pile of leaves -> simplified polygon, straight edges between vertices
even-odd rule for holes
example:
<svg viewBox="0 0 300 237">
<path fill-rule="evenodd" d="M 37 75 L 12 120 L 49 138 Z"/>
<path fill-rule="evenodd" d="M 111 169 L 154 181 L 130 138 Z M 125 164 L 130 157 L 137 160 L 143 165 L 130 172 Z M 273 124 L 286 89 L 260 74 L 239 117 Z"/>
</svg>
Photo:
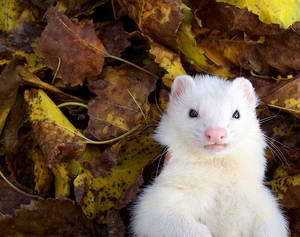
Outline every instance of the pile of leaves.
<svg viewBox="0 0 300 237">
<path fill-rule="evenodd" d="M 300 21 L 300 3 L 296 1 L 284 5 L 277 1 L 190 0 L 153 0 L 149 1 L 127 0 L 110 1 L 76 0 L 2 0 L 0 4 L 0 134 L 0 236 L 11 236 L 63 235 L 72 236 L 127 236 L 130 217 L 129 207 L 135 200 L 143 184 L 149 182 L 158 172 L 164 152 L 163 148 L 152 139 L 152 134 L 167 104 L 169 89 L 175 76 L 183 74 L 209 73 L 229 79 L 241 76 L 251 79 L 262 102 L 257 111 L 270 148 L 266 152 L 268 163 L 267 183 L 278 197 L 283 208 L 289 219 L 292 236 L 300 236 L 300 73 Z"/>
</svg>

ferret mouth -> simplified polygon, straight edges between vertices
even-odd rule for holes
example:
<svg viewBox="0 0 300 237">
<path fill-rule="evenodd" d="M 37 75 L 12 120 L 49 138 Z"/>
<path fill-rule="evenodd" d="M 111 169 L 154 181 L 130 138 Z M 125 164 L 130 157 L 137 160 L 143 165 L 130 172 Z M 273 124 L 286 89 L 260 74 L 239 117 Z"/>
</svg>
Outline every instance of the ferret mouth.
<svg viewBox="0 0 300 237">
<path fill-rule="evenodd" d="M 227 144 L 220 144 L 214 143 L 216 144 L 212 144 L 204 145 L 204 147 L 205 149 L 213 152 L 220 152 L 224 150 L 227 146 Z"/>
</svg>

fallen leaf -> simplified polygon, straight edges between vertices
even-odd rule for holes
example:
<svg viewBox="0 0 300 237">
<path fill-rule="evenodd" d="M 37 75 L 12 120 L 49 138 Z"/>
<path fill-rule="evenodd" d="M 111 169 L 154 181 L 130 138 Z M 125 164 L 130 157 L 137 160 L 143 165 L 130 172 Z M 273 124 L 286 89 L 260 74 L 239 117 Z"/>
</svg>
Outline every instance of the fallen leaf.
<svg viewBox="0 0 300 237">
<path fill-rule="evenodd" d="M 176 33 L 184 17 L 183 11 L 182 4 L 181 0 L 169 1 L 160 0 L 156 1 L 152 0 L 151 1 L 129 0 L 123 0 L 123 2 L 129 11 L 129 15 L 135 22 L 139 27 L 142 32 L 157 40 L 159 42 L 166 43 L 171 46 L 175 49 L 177 49 L 176 38 Z"/>
<path fill-rule="evenodd" d="M 23 141 L 21 134 L 19 132 L 20 128 L 23 126 L 26 112 L 25 103 L 23 96 L 19 94 L 17 97 L 15 102 L 11 109 L 10 113 L 9 113 L 5 127 L 3 131 L 1 142 L 3 144 L 6 154 L 15 154 L 18 152 L 21 145 Z"/>
<path fill-rule="evenodd" d="M 3 71 L 0 76 L 0 81 L 1 85 L 0 90 L 0 135 L 2 132 L 2 130 L 5 124 L 6 119 L 16 98 L 19 86 L 21 84 L 21 80 L 15 70 L 16 65 L 20 63 L 19 59 L 15 59 L 8 64 Z"/>
<path fill-rule="evenodd" d="M 77 97 L 70 94 L 68 94 L 62 91 L 56 87 L 50 84 L 44 82 L 39 78 L 27 69 L 21 66 L 17 66 L 16 69 L 17 72 L 23 81 L 24 84 L 36 87 L 42 89 L 43 89 L 56 94 L 60 99 L 65 100 L 69 100 L 71 99 L 77 101 L 83 101 L 82 99 Z"/>
<path fill-rule="evenodd" d="M 186 73 L 181 63 L 181 60 L 178 54 L 176 54 L 170 50 L 159 44 L 154 42 L 155 41 L 150 41 L 150 54 L 154 55 L 155 57 L 155 62 L 159 64 L 160 66 L 161 67 L 165 69 L 167 73 L 162 77 L 163 82 L 165 86 L 171 87 L 173 81 L 176 76 L 186 74 Z"/>
<path fill-rule="evenodd" d="M 21 5 L 18 0 L 12 0 L 8 1 L 1 1 L 0 14 L 0 29 L 5 32 L 7 32 L 18 26 L 19 23 L 23 21 L 30 21 L 34 18 L 33 17 L 31 10 L 31 5 L 30 1 L 23 1 Z"/>
<path fill-rule="evenodd" d="M 32 151 L 32 159 L 34 163 L 34 175 L 35 189 L 39 195 L 44 196 L 48 194 L 50 190 L 52 182 L 52 176 L 51 172 L 47 166 L 46 168 L 46 160 L 43 155 L 41 151 L 39 149 L 35 149 L 33 150 Z"/>
<path fill-rule="evenodd" d="M 81 136 L 75 135 L 77 134 L 82 135 L 69 121 L 47 95 L 46 93 L 41 90 L 31 89 L 31 91 L 25 91 L 24 96 L 25 100 L 28 104 L 29 115 L 29 119 L 32 125 L 33 130 L 38 143 L 43 153 L 47 160 L 46 165 L 50 168 L 61 162 L 62 160 L 77 159 L 81 157 L 85 150 L 85 140 Z"/>
<path fill-rule="evenodd" d="M 118 210 L 112 209 L 113 210 L 109 210 L 107 214 L 107 222 L 108 236 L 111 237 L 122 237 L 126 236 L 126 227 L 123 222 L 118 212 Z"/>
<path fill-rule="evenodd" d="M 231 65 L 223 60 L 221 60 L 213 54 L 208 54 L 203 47 L 197 43 L 195 35 L 193 32 L 190 18 L 192 17 L 191 9 L 184 11 L 187 16 L 188 20 L 184 20 L 179 29 L 177 33 L 177 41 L 179 50 L 183 53 L 188 61 L 194 66 L 197 71 L 201 71 L 217 75 L 224 77 L 231 77 L 234 75 L 231 71 Z"/>
<path fill-rule="evenodd" d="M 139 70 L 133 68 L 127 65 L 122 65 L 115 67 L 106 67 L 98 80 L 94 81 L 89 81 L 89 87 L 90 91 L 97 95 L 94 99 L 90 100 L 88 105 L 89 107 L 88 112 L 90 119 L 86 133 L 100 140 L 112 138 L 120 135 L 132 129 L 144 119 L 143 112 L 146 117 L 149 110 L 148 99 L 149 93 L 154 90 L 156 81 L 149 75 Z"/>
<path fill-rule="evenodd" d="M 113 207 L 122 208 L 130 201 L 135 200 L 136 196 L 137 190 L 141 183 L 141 175 L 143 168 L 155 158 L 161 151 L 160 145 L 153 141 L 151 137 L 152 133 L 152 129 L 147 129 L 139 136 L 128 141 L 121 147 L 120 156 L 117 164 L 111 170 L 111 171 L 102 176 L 95 178 L 93 176 L 86 168 L 74 181 L 75 195 L 77 189 L 84 190 L 84 195 L 79 199 L 81 200 L 80 204 L 85 215 L 89 218 L 97 218 L 102 222 L 106 222 L 105 213 Z M 130 189 L 134 190 L 131 193 Z"/>
<path fill-rule="evenodd" d="M 287 28 L 295 22 L 300 21 L 300 3 L 297 1 L 291 1 L 284 3 L 272 0 L 262 0 L 258 1 L 254 0 L 244 0 L 240 1 L 230 0 L 217 0 L 217 2 L 225 2 L 236 6 L 240 8 L 245 8 L 259 16 L 259 18 L 262 22 L 269 23 L 273 23 L 278 24 L 285 28 Z"/>
<path fill-rule="evenodd" d="M 51 169 L 51 170 L 54 175 L 54 177 L 55 197 L 68 197 L 70 194 L 70 186 L 71 180 L 69 176 L 69 173 L 67 168 L 68 164 L 64 162 L 61 162 Z"/>
<path fill-rule="evenodd" d="M 83 167 L 87 169 L 92 173 L 94 177 L 103 176 L 115 165 L 116 165 L 117 161 L 119 158 L 119 153 L 121 146 L 121 145 L 125 142 L 121 141 L 106 149 L 100 156 L 96 157 L 93 158 L 93 159 L 83 163 Z"/>
<path fill-rule="evenodd" d="M 262 99 L 263 102 L 271 106 L 291 113 L 297 117 L 298 118 L 300 118 L 300 76 L 299 76 L 285 84 L 272 93 L 271 93 Z"/>
<path fill-rule="evenodd" d="M 76 206 L 72 200 L 66 199 L 46 199 L 48 200 L 33 201 L 28 205 L 24 205 L 11 216 L 6 216 L 0 217 L 0 235 L 3 236 L 83 236 L 88 237 L 97 236 L 96 229 L 92 222 L 82 215 L 80 208 Z"/>
<path fill-rule="evenodd" d="M 35 53 L 39 56 L 45 58 L 45 62 L 54 72 L 58 67 L 59 57 L 61 60 L 61 65 L 58 71 L 57 77 L 62 78 L 63 82 L 72 86 L 81 85 L 83 84 L 84 80 L 95 77 L 101 73 L 104 62 L 104 56 L 106 55 L 106 51 L 102 43 L 96 35 L 92 22 L 86 22 L 81 25 L 71 21 L 68 17 L 61 13 L 54 7 L 49 7 L 45 14 L 48 24 L 43 32 L 41 37 L 36 40 L 33 46 Z"/>
<path fill-rule="evenodd" d="M 128 40 L 130 36 L 130 34 L 124 30 L 122 23 L 119 21 L 117 22 L 111 23 L 104 26 L 101 30 L 103 32 L 101 38 L 106 49 L 109 54 L 119 57 L 121 57 L 121 53 L 129 46 L 131 45 L 130 41 Z"/>
<path fill-rule="evenodd" d="M 0 213 L 3 215 L 11 215 L 14 213 L 15 209 L 19 208 L 22 204 L 29 204 L 32 199 L 33 198 L 31 198 L 20 193 L 15 190 L 10 186 L 0 177 Z M 0 218 L 1 220 L 1 216 L 0 214 Z"/>
<path fill-rule="evenodd" d="M 94 9 L 106 3 L 108 1 L 106 0 L 99 0 L 95 1 L 87 0 L 62 0 L 58 2 L 59 9 L 64 9 L 66 15 L 71 16 L 90 15 L 91 15 L 94 13 Z M 48 2 L 49 1 L 45 2 L 48 3 Z M 34 0 L 36 1 L 38 0 Z"/>
</svg>

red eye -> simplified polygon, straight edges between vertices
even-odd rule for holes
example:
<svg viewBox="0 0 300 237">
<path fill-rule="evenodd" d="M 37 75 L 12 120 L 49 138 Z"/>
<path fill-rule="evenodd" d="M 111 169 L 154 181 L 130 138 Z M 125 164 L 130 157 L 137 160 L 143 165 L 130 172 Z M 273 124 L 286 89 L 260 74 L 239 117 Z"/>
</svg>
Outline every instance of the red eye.
<svg viewBox="0 0 300 237">
<path fill-rule="evenodd" d="M 237 110 L 233 113 L 232 118 L 237 119 L 241 118 L 240 117 L 240 114 L 238 110 Z"/>
<path fill-rule="evenodd" d="M 197 118 L 198 116 L 198 112 L 196 110 L 192 109 L 191 109 L 189 113 L 189 116 L 192 118 Z"/>
</svg>

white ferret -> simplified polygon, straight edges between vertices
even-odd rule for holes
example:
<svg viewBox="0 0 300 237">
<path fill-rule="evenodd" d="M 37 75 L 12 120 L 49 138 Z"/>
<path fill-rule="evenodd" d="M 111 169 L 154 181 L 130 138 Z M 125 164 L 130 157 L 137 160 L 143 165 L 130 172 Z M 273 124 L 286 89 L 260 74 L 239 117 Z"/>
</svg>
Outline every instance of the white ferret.
<svg viewBox="0 0 300 237">
<path fill-rule="evenodd" d="M 247 79 L 237 78 L 231 82 L 212 76 L 198 76 L 194 78 L 184 75 L 176 77 L 173 83 L 167 111 L 163 116 L 156 132 L 155 139 L 168 147 L 171 157 L 159 176 L 155 179 L 152 185 L 144 189 L 134 208 L 132 222 L 132 228 L 135 236 L 142 237 L 282 237 L 288 237 L 287 223 L 281 212 L 276 199 L 264 184 L 264 175 L 266 164 L 264 155 L 265 141 L 256 116 L 257 97 L 251 84 Z"/>
</svg>

